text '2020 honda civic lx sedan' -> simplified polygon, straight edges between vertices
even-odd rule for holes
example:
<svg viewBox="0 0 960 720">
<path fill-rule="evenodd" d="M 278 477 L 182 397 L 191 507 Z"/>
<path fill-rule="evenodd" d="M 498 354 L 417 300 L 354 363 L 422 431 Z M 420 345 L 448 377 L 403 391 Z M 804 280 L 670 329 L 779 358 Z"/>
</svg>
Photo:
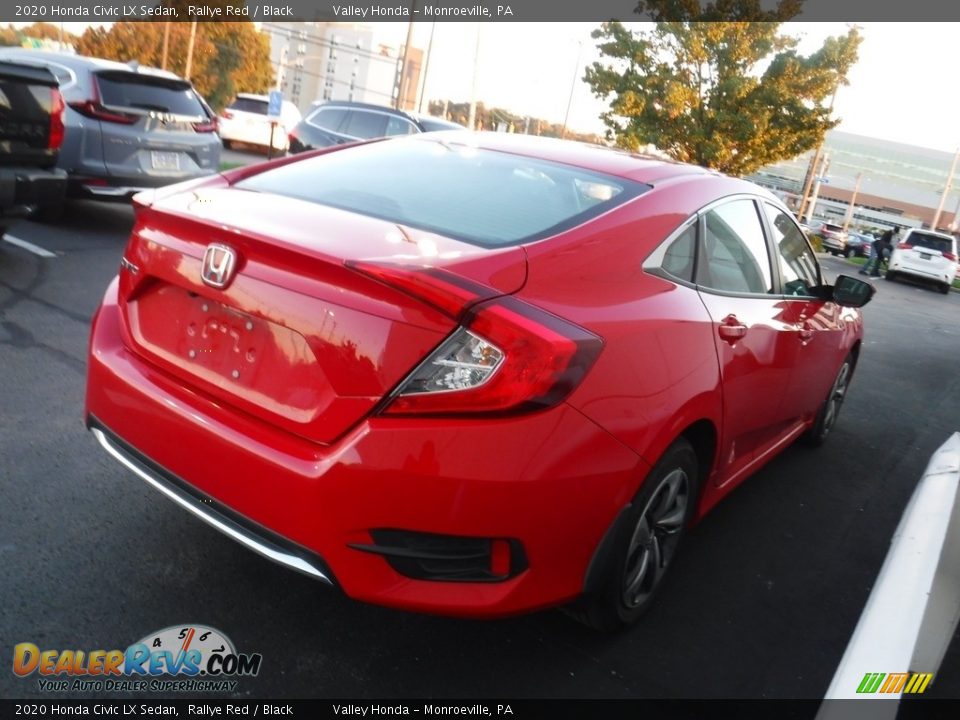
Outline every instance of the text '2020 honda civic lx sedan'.
<svg viewBox="0 0 960 720">
<path fill-rule="evenodd" d="M 801 435 L 822 443 L 836 421 L 862 345 L 861 306 L 871 298 L 873 286 L 845 276 L 826 286 L 814 254 L 793 217 L 775 197 L 754 185 L 693 167 L 593 146 L 521 136 L 453 132 L 326 149 L 138 195 L 133 234 L 92 326 L 85 419 L 102 446 L 136 475 L 215 527 L 267 557 L 337 586 L 352 598 L 406 609 L 476 617 L 500 616 L 565 604 L 589 624 L 611 629 L 634 621 L 649 605 L 687 527 L 746 477 Z"/>
</svg>

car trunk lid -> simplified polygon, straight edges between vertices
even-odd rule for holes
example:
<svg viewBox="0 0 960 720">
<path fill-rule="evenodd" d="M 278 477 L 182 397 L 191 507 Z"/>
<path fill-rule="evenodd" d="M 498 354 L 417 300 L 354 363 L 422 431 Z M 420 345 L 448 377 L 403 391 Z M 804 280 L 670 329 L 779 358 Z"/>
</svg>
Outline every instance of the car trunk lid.
<svg viewBox="0 0 960 720">
<path fill-rule="evenodd" d="M 121 288 L 126 340 L 131 349 L 195 389 L 276 426 L 321 443 L 332 442 L 374 409 L 412 369 L 459 324 L 453 315 L 350 266 L 400 265 L 445 273 L 483 291 L 484 298 L 517 291 L 526 278 L 525 254 L 520 247 L 491 251 L 375 219 L 291 198 L 230 188 L 222 177 L 180 192 L 138 196 L 137 222 L 124 257 Z M 229 247 L 236 255 L 236 274 L 223 290 L 212 287 L 202 280 L 204 256 L 211 243 Z"/>
</svg>

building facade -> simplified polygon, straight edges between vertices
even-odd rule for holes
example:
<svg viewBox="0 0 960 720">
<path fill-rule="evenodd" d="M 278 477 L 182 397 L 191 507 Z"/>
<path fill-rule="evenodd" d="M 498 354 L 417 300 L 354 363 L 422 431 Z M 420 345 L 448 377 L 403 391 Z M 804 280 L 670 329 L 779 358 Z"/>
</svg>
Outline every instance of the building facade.
<svg viewBox="0 0 960 720">
<path fill-rule="evenodd" d="M 812 212 L 815 218 L 843 225 L 849 211 L 851 228 L 878 229 L 894 226 L 930 228 L 942 201 L 937 230 L 956 231 L 960 209 L 960 191 L 950 179 L 951 190 L 944 199 L 943 193 L 954 158 L 951 153 L 830 130 L 826 136 L 823 149 L 829 165 L 821 175 L 817 202 Z M 765 167 L 748 178 L 774 191 L 796 210 L 814 152 L 810 151 L 798 157 Z M 850 212 L 851 200 L 855 205 Z"/>
<path fill-rule="evenodd" d="M 277 87 L 282 91 L 285 99 L 292 101 L 304 114 L 315 101 L 342 100 L 393 106 L 398 94 L 402 92 L 404 108 L 411 109 L 415 106 L 419 84 L 422 51 L 411 47 L 406 76 L 401 78 L 402 49 L 375 43 L 373 28 L 362 24 L 319 22 L 271 22 L 262 24 L 261 30 L 269 34 L 271 42 L 271 61 L 278 77 Z"/>
</svg>

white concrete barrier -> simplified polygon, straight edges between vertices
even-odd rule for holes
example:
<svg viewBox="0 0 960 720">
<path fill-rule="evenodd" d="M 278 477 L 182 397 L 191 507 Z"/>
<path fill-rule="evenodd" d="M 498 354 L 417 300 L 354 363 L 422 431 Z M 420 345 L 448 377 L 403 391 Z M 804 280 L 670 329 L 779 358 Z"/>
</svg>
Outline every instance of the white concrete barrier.
<svg viewBox="0 0 960 720">
<path fill-rule="evenodd" d="M 933 455 L 904 512 L 879 575 L 819 711 L 817 720 L 849 717 L 852 698 L 861 709 L 869 708 L 871 718 L 895 718 L 903 694 L 922 694 L 933 681 L 960 619 L 960 433 L 954 433 Z"/>
</svg>

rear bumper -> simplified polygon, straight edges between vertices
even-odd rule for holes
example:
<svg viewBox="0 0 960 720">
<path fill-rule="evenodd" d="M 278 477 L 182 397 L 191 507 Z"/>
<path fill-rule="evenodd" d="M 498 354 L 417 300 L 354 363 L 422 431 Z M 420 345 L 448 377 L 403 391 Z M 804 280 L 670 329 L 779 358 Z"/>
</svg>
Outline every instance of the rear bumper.
<svg viewBox="0 0 960 720">
<path fill-rule="evenodd" d="M 81 199 L 91 199 L 123 202 L 128 201 L 139 192 L 216 174 L 217 173 L 204 171 L 200 173 L 186 174 L 181 177 L 153 177 L 145 175 L 133 177 L 105 176 L 85 176 L 71 175 L 69 179 L 67 193 L 71 197 Z"/>
<path fill-rule="evenodd" d="M 914 277 L 945 284 L 951 284 L 955 278 L 957 270 L 957 264 L 935 263 L 923 261 L 912 261 L 902 257 L 894 256 L 889 263 L 888 271 L 909 275 Z"/>
<path fill-rule="evenodd" d="M 63 200 L 66 187 L 66 173 L 58 169 L 20 168 L 0 168 L 0 228 L 5 227 L 8 222 L 16 218 L 28 216 L 32 208 L 36 206 L 57 204 Z"/>
<path fill-rule="evenodd" d="M 113 283 L 93 323 L 85 416 L 106 449 L 130 470 L 195 515 L 273 560 L 315 576 L 298 564 L 302 560 L 355 599 L 412 610 L 476 617 L 504 616 L 567 602 L 581 594 L 588 565 L 607 528 L 633 495 L 648 469 L 637 455 L 570 406 L 562 404 L 545 412 L 513 418 L 466 420 L 369 417 L 331 445 L 319 445 L 289 434 L 188 389 L 123 346 Z M 503 580 L 456 582 L 418 579 L 402 574 L 383 556 L 364 550 L 376 542 L 371 532 L 384 529 L 470 538 L 504 539 L 522 549 L 525 563 Z M 218 525 L 224 517 L 269 544 L 270 553 Z"/>
</svg>

